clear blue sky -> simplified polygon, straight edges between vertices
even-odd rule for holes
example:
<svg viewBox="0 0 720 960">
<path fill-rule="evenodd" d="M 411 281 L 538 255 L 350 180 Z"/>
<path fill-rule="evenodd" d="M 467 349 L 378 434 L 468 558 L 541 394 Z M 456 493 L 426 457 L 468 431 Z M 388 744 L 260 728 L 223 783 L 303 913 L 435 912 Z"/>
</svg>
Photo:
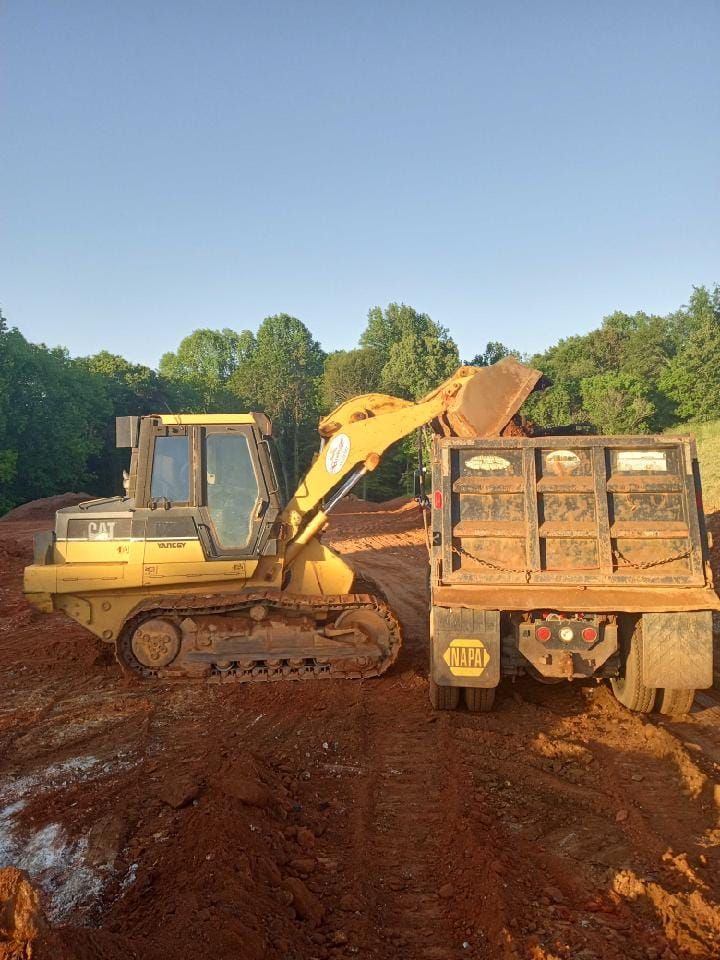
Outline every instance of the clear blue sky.
<svg viewBox="0 0 720 960">
<path fill-rule="evenodd" d="M 0 16 L 0 300 L 7 318 L 30 339 L 65 345 L 76 355 L 106 348 L 150 365 L 196 326 L 254 328 L 266 314 L 286 311 L 302 318 L 326 349 L 354 346 L 370 305 L 405 300 L 450 328 L 466 360 L 492 338 L 529 352 L 595 325 L 613 309 L 667 312 L 686 301 L 693 284 L 720 282 L 720 4 L 715 0 L 624 2 L 349 0 L 172 0 L 3 0 Z"/>
</svg>

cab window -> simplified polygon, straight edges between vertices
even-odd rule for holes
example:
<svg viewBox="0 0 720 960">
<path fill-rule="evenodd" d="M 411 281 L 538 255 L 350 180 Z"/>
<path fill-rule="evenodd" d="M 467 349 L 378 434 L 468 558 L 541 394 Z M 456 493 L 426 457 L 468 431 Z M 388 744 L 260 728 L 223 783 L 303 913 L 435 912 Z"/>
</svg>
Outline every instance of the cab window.
<svg viewBox="0 0 720 960">
<path fill-rule="evenodd" d="M 157 437 L 155 442 L 151 488 L 151 499 L 164 498 L 171 502 L 190 502 L 189 440 L 186 435 Z"/>
<path fill-rule="evenodd" d="M 211 433 L 206 436 L 206 497 L 207 507 L 218 541 L 224 548 L 235 550 L 248 546 L 251 536 L 259 489 L 247 437 L 239 433 Z"/>
</svg>

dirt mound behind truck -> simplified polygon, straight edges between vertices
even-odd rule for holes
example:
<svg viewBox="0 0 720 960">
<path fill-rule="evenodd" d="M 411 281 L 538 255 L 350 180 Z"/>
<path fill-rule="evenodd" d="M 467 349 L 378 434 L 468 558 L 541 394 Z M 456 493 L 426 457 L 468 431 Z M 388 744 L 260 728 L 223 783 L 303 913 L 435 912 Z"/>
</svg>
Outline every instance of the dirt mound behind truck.
<svg viewBox="0 0 720 960">
<path fill-rule="evenodd" d="M 8 522 L 54 520 L 56 511 L 65 507 L 74 506 L 82 502 L 94 499 L 91 494 L 81 492 L 77 493 L 69 492 L 27 502 L 11 510 L 0 518 L 0 522 Z"/>
</svg>

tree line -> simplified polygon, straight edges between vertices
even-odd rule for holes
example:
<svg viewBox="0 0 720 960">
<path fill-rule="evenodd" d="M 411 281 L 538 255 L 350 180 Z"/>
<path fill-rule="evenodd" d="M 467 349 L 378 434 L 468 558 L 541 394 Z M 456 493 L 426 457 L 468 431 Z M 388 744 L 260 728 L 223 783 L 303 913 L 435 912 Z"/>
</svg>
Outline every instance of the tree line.
<svg viewBox="0 0 720 960">
<path fill-rule="evenodd" d="M 372 307 L 356 349 L 325 352 L 303 321 L 283 313 L 265 318 L 256 330 L 198 329 L 182 340 L 176 350 L 162 355 L 157 371 L 106 351 L 85 357 L 71 357 L 66 349 L 30 343 L 0 315 L 0 513 L 28 500 L 70 490 L 83 490 L 100 495 L 118 492 L 128 452 L 115 450 L 114 416 L 155 412 L 237 412 L 262 409 L 271 417 L 288 486 L 292 490 L 317 450 L 317 420 L 343 400 L 363 392 L 382 392 L 417 400 L 453 372 L 462 361 L 456 344 L 445 327 L 408 305 L 392 303 L 385 308 Z M 540 355 L 528 356 L 496 340 L 463 361 L 485 366 L 512 352 L 543 370 L 552 386 L 530 398 L 522 412 L 542 427 L 582 422 L 601 433 L 654 432 L 684 421 L 720 418 L 720 286 L 694 288 L 687 304 L 667 316 L 614 312 L 590 333 L 565 338 Z M 415 454 L 415 438 L 403 442 L 365 482 L 363 495 L 381 500 L 406 492 Z"/>
</svg>

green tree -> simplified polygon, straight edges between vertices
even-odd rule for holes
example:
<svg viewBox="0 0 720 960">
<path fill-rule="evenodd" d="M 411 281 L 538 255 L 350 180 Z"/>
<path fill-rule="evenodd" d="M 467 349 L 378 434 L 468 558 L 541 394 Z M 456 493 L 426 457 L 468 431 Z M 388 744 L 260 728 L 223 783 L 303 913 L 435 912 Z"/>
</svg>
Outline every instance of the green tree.
<svg viewBox="0 0 720 960">
<path fill-rule="evenodd" d="M 608 434 L 645 433 L 650 431 L 655 411 L 655 407 L 649 395 L 649 387 L 645 382 L 625 373 L 608 372 L 582 380 L 581 385 L 584 409 L 590 422 L 598 428 L 599 432 Z"/>
<path fill-rule="evenodd" d="M 581 379 L 595 375 L 597 371 L 594 360 L 589 354 L 586 338 L 579 336 L 573 336 L 560 341 L 544 353 L 532 357 L 532 365 L 544 373 L 551 385 L 544 392 L 531 394 L 523 408 L 523 413 L 543 428 L 583 421 Z"/>
<path fill-rule="evenodd" d="M 325 360 L 321 392 L 321 400 L 326 413 L 344 401 L 361 394 L 377 392 L 381 387 L 384 358 L 377 349 L 368 347 L 347 351 L 337 351 L 328 355 Z"/>
<path fill-rule="evenodd" d="M 489 366 L 508 356 L 512 356 L 522 360 L 520 352 L 510 348 L 498 341 L 488 341 L 483 352 L 477 353 L 469 363 L 474 366 Z"/>
<path fill-rule="evenodd" d="M 300 320 L 285 313 L 265 318 L 259 327 L 252 352 L 238 367 L 229 382 L 229 387 L 237 394 L 250 399 L 250 408 L 263 410 L 271 417 L 282 464 L 290 489 L 294 489 L 301 475 L 310 464 L 312 453 L 318 446 L 317 425 L 320 414 L 320 391 L 324 360 L 324 354 L 319 344 Z"/>
<path fill-rule="evenodd" d="M 683 328 L 684 338 L 675 357 L 669 363 L 662 385 L 676 405 L 678 415 L 683 419 L 703 421 L 720 417 L 720 286 L 716 285 L 711 293 L 705 287 L 695 288 L 689 304 L 684 310 L 682 317 L 675 315 L 677 326 Z"/>
<path fill-rule="evenodd" d="M 376 306 L 369 311 L 367 325 L 360 339 L 361 347 L 374 351 L 377 356 L 385 358 L 380 375 L 379 386 L 383 392 L 408 399 L 419 399 L 449 377 L 459 365 L 459 350 L 446 329 L 426 315 L 405 304 L 391 303 L 384 310 Z M 401 441 L 385 455 L 379 468 L 371 474 L 363 484 L 363 495 L 383 500 L 412 490 L 412 475 L 417 459 L 417 438 L 413 436 Z"/>
<path fill-rule="evenodd" d="M 720 284 L 714 284 L 711 290 L 704 286 L 694 286 L 688 302 L 666 318 L 670 334 L 673 338 L 676 348 L 675 352 L 679 352 L 696 329 L 701 325 L 715 318 L 720 310 Z"/>
<path fill-rule="evenodd" d="M 326 356 L 321 395 L 325 413 L 344 401 L 361 394 L 377 392 L 383 389 L 383 367 L 386 359 L 377 348 L 367 347 L 349 351 L 340 351 Z M 408 454 L 403 444 L 398 444 L 395 449 L 387 452 L 383 458 L 380 467 L 364 476 L 358 490 L 362 498 L 381 501 L 393 498 L 405 489 L 404 481 L 408 468 L 408 457 L 412 455 L 412 451 Z"/>
<path fill-rule="evenodd" d="M 64 491 L 85 489 L 96 481 L 91 464 L 102 448 L 105 425 L 111 413 L 111 407 L 102 383 L 85 369 L 71 360 L 65 350 L 28 343 L 18 330 L 3 323 L 0 333 L 0 386 L 4 413 L 0 419 L 0 460 L 3 482 L 0 491 L 0 509 L 6 510 L 18 503 Z"/>
<path fill-rule="evenodd" d="M 583 418 L 582 414 L 564 383 L 560 382 L 543 391 L 531 394 L 522 408 L 523 414 L 533 423 L 541 427 L 553 427 L 581 422 Z"/>
<path fill-rule="evenodd" d="M 251 359 L 255 346 L 255 339 L 251 331 L 238 332 L 226 328 L 222 330 L 199 329 L 182 339 L 177 351 L 165 353 L 160 360 L 159 373 L 165 380 L 190 386 L 199 398 L 204 411 L 209 411 L 222 407 L 228 401 L 228 394 L 224 389 L 237 370 Z"/>
<path fill-rule="evenodd" d="M 382 383 L 388 393 L 414 399 L 419 399 L 452 374 L 459 365 L 459 356 L 456 344 L 445 334 L 438 336 L 433 333 L 412 333 L 404 335 L 401 340 L 391 346 L 388 360 L 382 370 Z"/>
<path fill-rule="evenodd" d="M 369 311 L 367 326 L 360 339 L 360 346 L 376 350 L 379 355 L 387 358 L 381 373 L 381 385 L 387 393 L 417 400 L 448 377 L 459 366 L 459 355 L 457 347 L 446 328 L 436 323 L 426 314 L 420 313 L 410 306 L 391 302 L 385 310 L 375 306 Z"/>
<path fill-rule="evenodd" d="M 552 385 L 548 390 L 531 396 L 524 407 L 524 414 L 544 427 L 589 421 L 602 430 L 601 422 L 606 424 L 620 422 L 612 413 L 612 404 L 628 391 L 633 405 L 627 416 L 628 425 L 638 421 L 643 430 L 661 429 L 672 422 L 674 414 L 673 402 L 660 385 L 676 348 L 671 320 L 641 312 L 631 315 L 617 311 L 604 319 L 601 326 L 587 334 L 564 338 L 545 352 L 532 358 L 532 364 L 544 372 Z M 600 395 L 604 384 L 610 392 L 605 403 L 601 403 Z M 596 379 L 607 375 L 609 379 Z"/>
<path fill-rule="evenodd" d="M 409 334 L 423 334 L 435 332 L 440 335 L 442 328 L 435 324 L 427 314 L 420 313 L 410 306 L 393 302 L 389 304 L 385 310 L 378 306 L 369 309 L 366 327 L 360 338 L 360 346 L 377 350 L 381 356 L 388 357 L 392 346 Z"/>
<path fill-rule="evenodd" d="M 106 351 L 102 351 L 94 355 L 76 359 L 73 363 L 87 371 L 103 389 L 111 406 L 111 413 L 103 429 L 103 447 L 90 462 L 90 468 L 95 475 L 97 488 L 104 493 L 122 493 L 122 471 L 127 465 L 127 450 L 117 450 L 115 440 L 115 417 L 196 409 L 200 402 L 194 390 L 190 387 L 174 381 L 163 381 L 155 371 L 146 366 L 132 363 L 120 356 Z"/>
<path fill-rule="evenodd" d="M 0 511 L 6 510 L 10 501 L 7 497 L 7 492 L 16 474 L 18 450 L 11 446 L 10 429 L 11 407 L 11 371 L 9 359 L 9 340 L 7 323 L 0 309 Z"/>
</svg>

